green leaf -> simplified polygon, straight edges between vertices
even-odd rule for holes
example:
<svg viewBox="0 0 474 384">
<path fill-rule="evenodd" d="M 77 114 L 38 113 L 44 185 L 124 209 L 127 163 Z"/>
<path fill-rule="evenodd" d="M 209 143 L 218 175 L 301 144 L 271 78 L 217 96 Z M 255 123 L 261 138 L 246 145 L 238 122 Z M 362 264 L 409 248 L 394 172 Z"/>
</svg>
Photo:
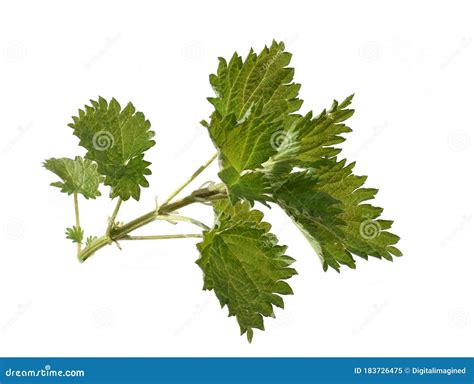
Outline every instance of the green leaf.
<svg viewBox="0 0 474 384">
<path fill-rule="evenodd" d="M 354 95 L 350 95 L 340 105 L 335 99 L 329 110 L 325 110 L 313 119 L 312 111 L 303 116 L 296 118 L 291 126 L 285 134 L 285 139 L 292 142 L 292 151 L 288 150 L 289 143 L 279 151 L 281 157 L 285 157 L 290 160 L 293 166 L 308 168 L 312 167 L 322 159 L 328 159 L 336 157 L 342 150 L 334 146 L 341 143 L 346 139 L 341 134 L 352 132 L 350 128 L 343 123 L 354 114 L 354 110 L 346 108 L 351 104 Z"/>
<path fill-rule="evenodd" d="M 262 222 L 263 214 L 257 210 L 251 210 L 249 202 L 240 202 L 233 206 L 228 202 L 221 201 L 214 204 L 215 216 L 215 225 L 212 230 L 204 232 L 204 240 L 197 245 L 201 255 L 197 262 L 204 273 L 204 289 L 214 291 L 222 307 L 227 305 L 229 312 L 229 316 L 236 316 L 242 334 L 247 333 L 248 341 L 252 340 L 254 328 L 264 330 L 263 316 L 270 316 L 274 317 L 273 306 L 284 308 L 284 304 L 281 295 L 292 294 L 292 290 L 285 280 L 296 274 L 295 270 L 289 267 L 295 260 L 285 255 L 286 247 L 278 245 L 278 239 L 269 231 L 271 227 L 268 223 Z"/>
<path fill-rule="evenodd" d="M 339 271 L 341 263 L 355 269 L 355 262 L 353 254 L 366 259 L 370 256 L 392 260 L 392 255 L 401 256 L 401 252 L 392 245 L 398 243 L 399 237 L 387 231 L 393 222 L 379 219 L 382 209 L 364 202 L 374 198 L 377 193 L 377 189 L 361 188 L 367 177 L 352 174 L 354 163 L 347 165 L 345 160 L 337 162 L 333 159 L 321 162 L 313 169 L 290 174 L 286 182 L 281 185 L 275 192 L 276 201 L 289 215 L 307 238 L 321 259 L 325 271 L 329 266 Z"/>
<path fill-rule="evenodd" d="M 150 130 L 150 123 L 141 112 L 137 112 L 132 104 L 128 103 L 123 110 L 117 100 L 113 99 L 109 103 L 100 96 L 98 101 L 91 100 L 91 106 L 86 105 L 84 110 L 79 110 L 78 116 L 73 116 L 73 123 L 68 125 L 74 129 L 74 133 L 80 140 L 79 144 L 87 149 L 86 158 L 93 160 L 97 163 L 99 173 L 105 176 L 105 184 L 111 186 L 111 198 L 119 197 L 126 201 L 131 197 L 139 201 L 140 193 L 140 187 L 148 187 L 149 183 L 144 176 L 152 174 L 148 167 L 151 163 L 144 160 L 144 152 L 156 144 L 152 139 L 155 133 Z"/>
<path fill-rule="evenodd" d="M 86 239 L 86 247 L 91 245 L 94 241 L 98 239 L 98 237 L 96 236 L 88 236 Z"/>
<path fill-rule="evenodd" d="M 303 102 L 297 98 L 300 85 L 293 83 L 294 69 L 286 66 L 290 63 L 292 55 L 285 51 L 284 43 L 273 42 L 270 47 L 265 47 L 258 56 L 252 49 L 244 61 L 236 52 L 228 63 L 224 58 L 219 58 L 219 66 L 216 74 L 210 75 L 210 82 L 217 96 L 208 99 L 222 117 L 232 114 L 240 121 L 247 115 L 254 104 L 263 103 L 261 114 L 273 114 L 277 117 L 285 117 L 287 114 L 298 110 Z"/>
<path fill-rule="evenodd" d="M 262 170 L 265 175 L 267 190 L 269 182 L 273 189 L 283 183 L 294 168 L 303 169 L 310 169 L 316 166 L 320 161 L 335 158 L 340 153 L 341 149 L 334 146 L 346 140 L 341 134 L 353 131 L 342 122 L 354 114 L 354 110 L 346 108 L 351 104 L 353 94 L 339 104 L 335 99 L 329 110 L 325 110 L 314 119 L 312 111 L 303 116 L 293 114 L 290 125 L 284 130 L 279 131 L 272 139 L 272 145 L 277 146 L 277 153 L 265 162 Z"/>
<path fill-rule="evenodd" d="M 82 194 L 87 199 L 95 199 L 96 197 L 101 195 L 98 189 L 101 182 L 103 182 L 103 177 L 97 172 L 97 164 L 89 160 L 77 156 L 74 160 L 67 158 L 52 158 L 45 161 L 43 165 L 46 169 L 54 173 L 61 178 L 62 182 L 54 182 L 50 185 L 60 188 L 62 192 L 69 194 L 78 193 Z"/>
<path fill-rule="evenodd" d="M 325 270 L 330 266 L 338 271 L 342 264 L 355 269 L 354 255 L 366 258 L 370 256 L 391 260 L 393 255 L 402 255 L 394 245 L 399 238 L 388 231 L 392 222 L 380 219 L 381 209 L 363 202 L 374 198 L 376 190 L 361 187 L 367 178 L 351 174 L 354 164 L 345 166 L 346 161 L 337 159 L 341 149 L 337 146 L 346 139 L 341 135 L 352 131 L 344 122 L 355 113 L 350 107 L 354 95 L 349 96 L 341 103 L 334 101 L 331 107 L 315 117 L 311 111 L 303 115 L 296 114 L 303 102 L 297 98 L 300 85 L 292 83 L 294 71 L 288 67 L 292 55 L 284 51 L 284 45 L 273 42 L 270 48 L 266 48 L 257 56 L 252 50 L 245 61 L 235 53 L 229 62 L 221 58 L 217 74 L 211 75 L 210 80 L 217 96 L 209 99 L 215 108 L 209 123 L 204 122 L 219 153 L 221 170 L 219 176 L 228 189 L 231 201 L 235 203 L 241 199 L 279 204 L 298 226 L 319 255 Z"/>
<path fill-rule="evenodd" d="M 353 114 L 354 110 L 346 108 L 351 104 L 353 96 L 349 96 L 340 105 L 336 100 L 328 111 L 324 111 L 314 119 L 311 113 L 296 120 L 291 131 L 291 137 L 296 145 L 286 147 L 292 150 L 283 150 L 266 163 L 267 177 L 272 180 L 273 198 L 287 213 L 300 229 L 318 254 L 326 271 L 329 266 L 339 271 L 341 263 L 355 269 L 354 254 L 365 259 L 370 256 L 392 260 L 392 255 L 401 255 L 400 251 L 393 246 L 400 238 L 387 231 L 393 222 L 379 219 L 382 209 L 363 202 L 374 198 L 377 190 L 362 187 L 367 177 L 356 176 L 352 172 L 355 163 L 345 166 L 346 160 L 338 161 L 337 156 L 341 150 L 334 146 L 344 141 L 342 134 L 352 131 L 343 122 Z M 278 168 L 278 161 L 287 166 Z M 295 168 L 301 171 L 290 173 Z"/>
<path fill-rule="evenodd" d="M 273 139 L 292 119 L 292 113 L 298 110 L 303 102 L 297 98 L 300 85 L 292 82 L 294 70 L 288 67 L 292 54 L 285 52 L 284 44 L 273 42 L 269 48 L 265 47 L 259 56 L 251 50 L 245 61 L 235 53 L 228 63 L 221 57 L 217 73 L 209 77 L 217 97 L 207 99 L 216 107 L 209 123 L 203 123 L 208 129 L 211 137 L 219 152 L 221 171 L 219 175 L 228 188 L 233 202 L 238 198 L 263 201 L 268 200 L 265 189 L 266 183 L 260 171 L 264 162 L 277 153 L 277 147 L 271 143 Z M 255 188 L 256 181 L 264 189 L 260 190 Z"/>
<path fill-rule="evenodd" d="M 74 226 L 66 229 L 66 238 L 71 240 L 75 243 L 77 243 L 82 244 L 82 243 L 84 236 L 84 232 L 82 228 L 80 227 Z"/>
</svg>

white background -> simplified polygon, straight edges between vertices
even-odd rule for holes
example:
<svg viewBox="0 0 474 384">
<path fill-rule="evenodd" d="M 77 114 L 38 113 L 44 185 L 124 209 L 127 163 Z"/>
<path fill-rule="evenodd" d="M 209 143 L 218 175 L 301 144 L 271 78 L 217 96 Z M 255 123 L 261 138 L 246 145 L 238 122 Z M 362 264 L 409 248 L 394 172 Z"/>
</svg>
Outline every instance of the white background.
<svg viewBox="0 0 474 384">
<path fill-rule="evenodd" d="M 0 153 L 1 175 L 0 224 L 0 356 L 473 356 L 474 332 L 472 219 L 473 209 L 473 106 L 474 31 L 472 2 L 460 2 L 331 2 L 273 1 L 79 1 L 2 1 L 0 8 Z M 273 39 L 284 40 L 292 53 L 297 82 L 302 83 L 303 112 L 314 108 L 316 113 L 354 92 L 356 113 L 348 123 L 354 130 L 343 145 L 343 155 L 357 161 L 356 172 L 369 175 L 368 185 L 380 188 L 375 204 L 385 207 L 384 218 L 395 219 L 394 232 L 403 237 L 399 245 L 405 255 L 394 262 L 358 259 L 357 269 L 323 272 L 315 253 L 288 219 L 276 208 L 268 216 L 282 243 L 287 244 L 300 274 L 289 280 L 296 294 L 285 299 L 287 308 L 266 321 L 266 332 L 256 331 L 252 345 L 240 336 L 235 318 L 227 318 L 227 309 L 221 309 L 213 293 L 202 291 L 202 275 L 196 261 L 195 239 L 124 243 L 122 252 L 112 245 L 81 265 L 75 259 L 75 248 L 63 235 L 66 226 L 73 225 L 73 199 L 48 186 L 56 178 L 40 166 L 45 158 L 84 154 L 66 123 L 91 98 L 115 96 L 123 105 L 129 100 L 151 120 L 158 144 L 146 154 L 152 165 L 151 187 L 143 192 L 141 202 L 126 202 L 118 217 L 125 221 L 153 208 L 155 195 L 162 199 L 213 154 L 213 146 L 199 122 L 210 114 L 208 75 L 216 70 L 218 56 L 230 57 L 235 50 L 244 55 L 251 46 L 258 51 Z M 101 200 L 82 202 L 82 222 L 88 234 L 102 233 L 113 206 L 104 188 Z M 212 222 L 209 208 L 201 205 L 182 212 Z M 141 233 L 181 232 L 180 228 L 154 224 Z M 215 164 L 194 186 L 217 178 Z"/>
</svg>

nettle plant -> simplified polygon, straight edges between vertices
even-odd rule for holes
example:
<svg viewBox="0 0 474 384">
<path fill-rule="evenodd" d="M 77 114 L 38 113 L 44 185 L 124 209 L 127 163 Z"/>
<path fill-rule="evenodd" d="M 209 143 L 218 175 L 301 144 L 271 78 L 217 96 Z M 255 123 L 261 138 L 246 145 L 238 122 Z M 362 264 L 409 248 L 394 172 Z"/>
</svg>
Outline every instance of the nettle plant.
<svg viewBox="0 0 474 384">
<path fill-rule="evenodd" d="M 274 42 L 257 55 L 252 49 L 244 61 L 236 52 L 229 61 L 220 58 L 216 74 L 209 75 L 216 96 L 208 98 L 214 109 L 208 120 L 202 122 L 218 151 L 169 197 L 148 212 L 126 223 L 116 221 L 121 204 L 132 198 L 139 201 L 141 188 L 147 187 L 151 163 L 144 158 L 145 152 L 156 144 L 150 122 L 130 102 L 123 108 L 114 98 L 109 102 L 102 97 L 81 109 L 69 125 L 86 151 L 85 158 L 50 158 L 43 165 L 62 180 L 50 184 L 73 196 L 75 211 L 75 225 L 66 230 L 67 238 L 77 244 L 77 257 L 82 263 L 104 246 L 130 240 L 200 238 L 197 248 L 200 254 L 197 263 L 204 273 L 204 289 L 214 291 L 222 307 L 227 305 L 230 316 L 236 316 L 241 331 L 251 342 L 254 329 L 264 330 L 263 317 L 274 317 L 274 306 L 284 308 L 283 295 L 293 294 L 287 280 L 297 273 L 291 266 L 295 260 L 286 254 L 287 247 L 280 245 L 269 224 L 263 220 L 264 214 L 254 207 L 257 202 L 268 207 L 277 206 L 284 210 L 315 250 L 325 271 L 330 267 L 339 272 L 341 265 L 356 268 L 355 256 L 366 259 L 371 256 L 388 260 L 403 254 L 394 246 L 400 238 L 388 231 L 393 221 L 379 219 L 383 209 L 365 203 L 375 197 L 377 189 L 363 187 L 367 177 L 353 174 L 354 164 L 339 158 L 340 149 L 335 146 L 345 140 L 341 135 L 352 130 L 343 123 L 355 112 L 349 108 L 353 95 L 340 102 L 334 101 L 331 107 L 318 115 L 298 113 L 303 102 L 298 96 L 300 85 L 293 82 L 294 70 L 288 66 L 292 55 L 285 51 L 284 44 Z M 110 187 L 109 197 L 117 201 L 103 236 L 85 236 L 79 220 L 78 195 L 90 200 L 100 196 L 99 188 L 102 184 Z M 131 233 L 157 220 L 163 220 L 171 223 L 188 222 L 199 228 L 199 233 L 189 234 L 137 236 Z M 177 197 L 216 157 L 220 163 L 219 182 L 208 182 L 181 199 Z M 208 226 L 197 219 L 181 215 L 178 210 L 195 203 L 212 205 L 214 212 L 214 223 Z"/>
</svg>

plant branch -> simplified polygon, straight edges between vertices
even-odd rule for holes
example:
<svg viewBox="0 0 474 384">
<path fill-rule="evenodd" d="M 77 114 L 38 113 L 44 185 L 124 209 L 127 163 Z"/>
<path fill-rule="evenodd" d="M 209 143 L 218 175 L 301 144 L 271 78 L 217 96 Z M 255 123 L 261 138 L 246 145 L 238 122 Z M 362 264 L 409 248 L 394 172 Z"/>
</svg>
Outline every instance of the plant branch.
<svg viewBox="0 0 474 384">
<path fill-rule="evenodd" d="M 78 195 L 76 191 L 74 194 L 74 198 L 75 218 L 75 224 L 78 229 L 79 231 L 80 229 L 80 221 L 79 210 Z M 79 255 L 81 251 L 82 247 L 81 243 L 79 241 L 77 244 L 77 255 Z"/>
<path fill-rule="evenodd" d="M 106 231 L 106 235 L 108 236 L 113 228 L 118 212 L 122 203 L 122 199 L 119 197 L 116 205 L 112 214 L 112 215 L 109 219 L 108 225 Z"/>
<path fill-rule="evenodd" d="M 218 154 L 216 153 L 204 164 L 198 168 L 184 184 L 183 184 L 176 190 L 167 198 L 166 197 L 165 201 L 161 204 L 164 205 L 168 203 L 176 196 L 187 186 L 198 176 L 216 159 Z"/>
<path fill-rule="evenodd" d="M 143 226 L 155 220 L 156 217 L 166 215 L 176 211 L 179 209 L 191 204 L 217 200 L 227 197 L 227 193 L 223 184 L 215 184 L 203 189 L 199 189 L 182 199 L 171 203 L 165 204 L 156 209 L 153 210 L 125 224 L 119 228 L 111 232 L 111 237 L 116 240 L 118 240 L 122 237 L 130 232 Z"/>
<path fill-rule="evenodd" d="M 150 223 L 160 217 L 166 216 L 186 206 L 196 203 L 200 203 L 209 202 L 222 199 L 227 198 L 227 190 L 223 184 L 212 184 L 210 186 L 196 190 L 189 195 L 177 201 L 161 205 L 158 209 L 155 209 L 117 228 L 112 228 L 110 235 L 105 235 L 94 241 L 87 247 L 82 250 L 78 256 L 79 260 L 82 262 L 89 258 L 95 252 L 99 249 L 115 241 L 121 240 L 125 240 L 129 233 Z"/>
<path fill-rule="evenodd" d="M 151 240 L 168 239 L 189 238 L 200 238 L 204 237 L 200 234 L 176 234 L 174 235 L 165 235 L 143 236 L 130 236 L 128 235 L 122 238 L 122 240 Z"/>
</svg>

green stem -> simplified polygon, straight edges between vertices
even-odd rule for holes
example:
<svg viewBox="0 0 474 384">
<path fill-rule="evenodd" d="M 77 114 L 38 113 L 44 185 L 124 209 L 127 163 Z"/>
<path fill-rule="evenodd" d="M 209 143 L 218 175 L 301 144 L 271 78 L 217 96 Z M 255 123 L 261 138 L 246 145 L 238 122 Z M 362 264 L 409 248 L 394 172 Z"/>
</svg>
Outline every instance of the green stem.
<svg viewBox="0 0 474 384">
<path fill-rule="evenodd" d="M 227 193 L 223 184 L 215 184 L 203 189 L 199 189 L 182 199 L 175 202 L 169 203 L 161 206 L 157 209 L 155 209 L 125 224 L 117 229 L 112 231 L 111 236 L 114 240 L 118 240 L 128 233 L 145 225 L 155 220 L 157 216 L 161 216 L 169 214 L 176 211 L 181 208 L 191 204 L 200 202 L 218 200 L 226 197 Z"/>
<path fill-rule="evenodd" d="M 107 236 L 110 235 L 111 230 L 112 230 L 115 223 L 115 220 L 117 216 L 119 210 L 122 203 L 122 199 L 119 197 L 116 205 L 112 214 L 112 215 L 109 219 L 108 225 L 106 230 L 106 234 Z"/>
<path fill-rule="evenodd" d="M 107 245 L 112 244 L 113 241 L 109 236 L 105 235 L 92 241 L 92 243 L 83 249 L 78 255 L 78 259 L 81 263 L 83 262 L 98 250 Z"/>
<path fill-rule="evenodd" d="M 168 214 L 170 215 L 161 216 L 157 216 L 156 219 L 159 220 L 164 220 L 169 222 L 175 225 L 177 221 L 183 222 L 187 222 L 195 225 L 205 230 L 209 230 L 210 228 L 205 224 L 195 219 L 189 217 L 178 215 L 172 214 Z"/>
<path fill-rule="evenodd" d="M 78 195 L 76 191 L 74 194 L 74 199 L 75 217 L 75 224 L 78 229 L 80 229 L 80 219 L 79 212 Z M 79 255 L 81 251 L 82 245 L 81 247 L 81 243 L 77 243 L 77 255 Z"/>
<path fill-rule="evenodd" d="M 168 203 L 176 196 L 187 186 L 198 176 L 216 159 L 218 154 L 216 153 L 204 164 L 198 168 L 184 184 L 183 184 L 168 197 L 162 204 L 163 205 L 167 204 Z"/>
<path fill-rule="evenodd" d="M 122 240 L 151 240 L 168 239 L 189 238 L 200 238 L 204 237 L 200 234 L 177 234 L 173 235 L 165 235 L 143 236 L 127 236 L 122 238 Z"/>
<path fill-rule="evenodd" d="M 224 184 L 214 184 L 204 188 L 196 190 L 189 195 L 177 201 L 165 204 L 123 225 L 118 228 L 113 228 L 109 234 L 95 240 L 88 246 L 81 251 L 77 258 L 82 262 L 87 259 L 99 249 L 115 241 L 121 240 L 125 240 L 129 233 L 152 222 L 161 216 L 166 216 L 186 206 L 196 203 L 208 202 L 223 199 L 227 197 L 227 192 Z"/>
</svg>

